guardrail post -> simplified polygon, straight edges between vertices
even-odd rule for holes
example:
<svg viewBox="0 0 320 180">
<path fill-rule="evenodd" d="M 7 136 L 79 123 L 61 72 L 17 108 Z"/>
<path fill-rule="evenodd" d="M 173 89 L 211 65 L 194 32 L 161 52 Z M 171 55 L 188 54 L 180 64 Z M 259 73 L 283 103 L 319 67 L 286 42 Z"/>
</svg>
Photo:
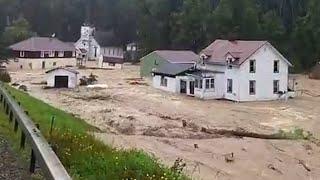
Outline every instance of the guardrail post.
<svg viewBox="0 0 320 180">
<path fill-rule="evenodd" d="M 15 119 L 14 126 L 14 132 L 17 132 L 18 128 L 18 121 L 19 120 Z"/>
<path fill-rule="evenodd" d="M 13 120 L 13 113 L 14 112 L 10 111 L 9 120 L 10 124 Z"/>
<path fill-rule="evenodd" d="M 21 136 L 20 145 L 20 149 L 24 149 L 25 147 L 25 141 L 26 137 L 23 131 L 21 131 Z"/>
<path fill-rule="evenodd" d="M 36 162 L 36 157 L 32 148 L 31 153 L 30 166 L 29 170 L 32 174 L 33 173 L 35 172 Z M 41 129 L 40 128 L 39 124 L 36 124 L 37 129 Z"/>
<path fill-rule="evenodd" d="M 36 158 L 33 150 L 32 148 L 31 153 L 30 168 L 29 169 L 30 173 L 34 173 L 35 172 Z"/>
<path fill-rule="evenodd" d="M 6 102 L 6 115 L 9 115 L 9 106 Z"/>
</svg>

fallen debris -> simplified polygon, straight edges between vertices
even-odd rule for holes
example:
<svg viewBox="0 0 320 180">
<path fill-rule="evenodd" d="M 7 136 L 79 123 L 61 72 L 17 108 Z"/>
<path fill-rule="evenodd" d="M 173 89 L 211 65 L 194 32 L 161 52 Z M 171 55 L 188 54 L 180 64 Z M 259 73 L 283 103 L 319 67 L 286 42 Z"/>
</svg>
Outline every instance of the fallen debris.
<svg viewBox="0 0 320 180">
<path fill-rule="evenodd" d="M 87 85 L 86 87 L 90 89 L 107 89 L 108 87 L 108 85 L 104 84 L 97 84 L 93 85 Z"/>
<path fill-rule="evenodd" d="M 127 81 L 128 84 L 133 85 L 139 85 L 148 86 L 148 83 L 144 82 L 136 81 Z"/>
<path fill-rule="evenodd" d="M 183 171 L 183 170 L 186 166 L 186 163 L 182 160 L 184 159 L 179 158 L 175 160 L 174 164 L 171 168 L 171 170 L 172 170 L 177 173 L 181 174 Z"/>
<path fill-rule="evenodd" d="M 225 156 L 224 154 L 225 160 L 227 163 L 231 163 L 235 161 L 234 154 L 233 152 L 229 154 L 225 154 Z"/>
<path fill-rule="evenodd" d="M 72 96 L 72 98 L 77 99 L 88 101 L 95 100 L 110 100 L 111 98 L 111 96 L 109 95 L 93 95 L 89 96 Z"/>
<path fill-rule="evenodd" d="M 94 75 L 92 73 L 88 76 L 90 77 L 82 76 L 84 77 L 80 78 L 80 86 L 84 86 L 91 85 L 97 82 L 97 80 L 98 76 Z"/>
<path fill-rule="evenodd" d="M 144 81 L 143 78 L 127 78 L 124 80 L 131 81 Z"/>
<path fill-rule="evenodd" d="M 14 87 L 21 85 L 19 83 L 15 82 L 10 85 Z"/>
<path fill-rule="evenodd" d="M 158 113 L 148 113 L 148 115 L 152 116 L 156 116 L 162 119 L 167 120 L 172 120 L 179 121 L 183 119 L 180 117 L 173 117 L 171 116 Z"/>
<path fill-rule="evenodd" d="M 182 126 L 185 127 L 187 126 L 187 124 L 186 120 L 182 120 Z"/>
<path fill-rule="evenodd" d="M 28 90 L 27 86 L 24 85 L 20 85 L 18 89 L 23 91 L 27 92 Z"/>
<path fill-rule="evenodd" d="M 283 174 L 282 171 L 275 167 L 274 166 L 273 164 L 269 164 L 268 167 L 270 169 L 277 172 L 277 173 L 282 174 Z"/>
<path fill-rule="evenodd" d="M 302 160 L 296 159 L 298 160 L 298 164 L 302 165 L 304 168 L 305 169 L 309 172 L 312 170 L 306 165 L 306 163 Z"/>
<path fill-rule="evenodd" d="M 216 134 L 225 136 L 230 137 L 245 137 L 263 139 L 273 139 L 277 140 L 285 139 L 290 140 L 294 138 L 287 136 L 280 132 L 278 133 L 269 134 L 265 134 L 250 132 L 241 128 L 237 128 L 236 130 L 216 129 L 210 129 L 202 127 L 201 130 L 203 132 L 210 134 Z"/>
<path fill-rule="evenodd" d="M 121 133 L 121 134 L 128 135 L 134 135 L 136 130 L 134 125 L 133 124 L 129 124 L 131 125 L 121 126 L 116 127 L 117 131 Z"/>
<path fill-rule="evenodd" d="M 198 144 L 194 144 L 194 148 L 196 149 L 200 149 L 199 148 Z"/>
<path fill-rule="evenodd" d="M 272 143 L 270 143 L 272 147 L 273 147 L 277 150 L 281 152 L 285 152 L 286 151 L 278 147 Z"/>
</svg>

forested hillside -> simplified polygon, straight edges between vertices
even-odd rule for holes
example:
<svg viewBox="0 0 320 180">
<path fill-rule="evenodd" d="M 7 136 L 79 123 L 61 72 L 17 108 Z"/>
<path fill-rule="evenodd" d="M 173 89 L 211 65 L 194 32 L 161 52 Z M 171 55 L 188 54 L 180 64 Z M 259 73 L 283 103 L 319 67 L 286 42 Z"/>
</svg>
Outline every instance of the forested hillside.
<svg viewBox="0 0 320 180">
<path fill-rule="evenodd" d="M 4 48 L 10 44 L 33 35 L 48 36 L 54 33 L 61 39 L 67 41 L 76 41 L 79 36 L 80 26 L 86 21 L 91 23 L 100 30 L 113 31 L 119 37 L 122 44 L 134 41 L 138 41 L 146 52 L 156 49 L 191 49 L 197 52 L 217 38 L 232 39 L 250 39 L 268 40 L 290 59 L 294 63 L 296 71 L 306 71 L 320 59 L 320 0 L 314 0 L 0 0 L 0 53 L 5 56 Z"/>
</svg>

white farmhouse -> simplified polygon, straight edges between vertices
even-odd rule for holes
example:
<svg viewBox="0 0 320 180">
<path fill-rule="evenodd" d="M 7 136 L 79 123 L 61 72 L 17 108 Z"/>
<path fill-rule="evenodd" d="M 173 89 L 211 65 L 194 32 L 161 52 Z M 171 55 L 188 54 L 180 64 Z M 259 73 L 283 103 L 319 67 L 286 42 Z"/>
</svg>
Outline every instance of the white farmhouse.
<svg viewBox="0 0 320 180">
<path fill-rule="evenodd" d="M 180 89 L 180 93 L 183 93 L 203 99 L 226 99 L 239 102 L 252 101 L 260 101 L 275 100 L 286 97 L 288 93 L 288 68 L 293 65 L 277 51 L 271 44 L 266 41 L 239 41 L 217 40 L 203 50 L 200 55 L 202 59 L 192 71 L 189 70 L 184 73 L 184 78 L 179 80 L 180 84 L 176 87 L 182 87 L 186 84 L 187 91 Z"/>
<path fill-rule="evenodd" d="M 78 80 L 78 76 L 79 72 L 75 70 L 68 68 L 59 67 L 50 70 L 46 72 L 47 76 L 47 85 L 48 87 L 57 88 L 75 88 L 77 85 Z"/>
</svg>

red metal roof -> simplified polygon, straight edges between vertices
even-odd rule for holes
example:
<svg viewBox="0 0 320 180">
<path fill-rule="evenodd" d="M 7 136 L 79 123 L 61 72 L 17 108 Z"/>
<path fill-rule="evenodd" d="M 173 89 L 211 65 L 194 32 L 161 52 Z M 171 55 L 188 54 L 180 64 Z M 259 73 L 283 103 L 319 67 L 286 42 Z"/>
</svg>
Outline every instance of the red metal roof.
<svg viewBox="0 0 320 180">
<path fill-rule="evenodd" d="M 201 52 L 209 57 L 208 62 L 219 63 L 225 63 L 226 61 L 226 56 L 228 53 L 239 60 L 239 64 L 241 64 L 245 61 L 253 54 L 259 49 L 263 46 L 269 42 L 265 41 L 242 41 L 238 40 L 234 41 L 224 40 L 216 40 L 210 45 Z"/>
<path fill-rule="evenodd" d="M 73 44 L 63 42 L 56 38 L 42 37 L 32 37 L 28 39 L 15 44 L 10 46 L 9 48 L 15 51 L 75 51 L 75 48 Z"/>
</svg>

